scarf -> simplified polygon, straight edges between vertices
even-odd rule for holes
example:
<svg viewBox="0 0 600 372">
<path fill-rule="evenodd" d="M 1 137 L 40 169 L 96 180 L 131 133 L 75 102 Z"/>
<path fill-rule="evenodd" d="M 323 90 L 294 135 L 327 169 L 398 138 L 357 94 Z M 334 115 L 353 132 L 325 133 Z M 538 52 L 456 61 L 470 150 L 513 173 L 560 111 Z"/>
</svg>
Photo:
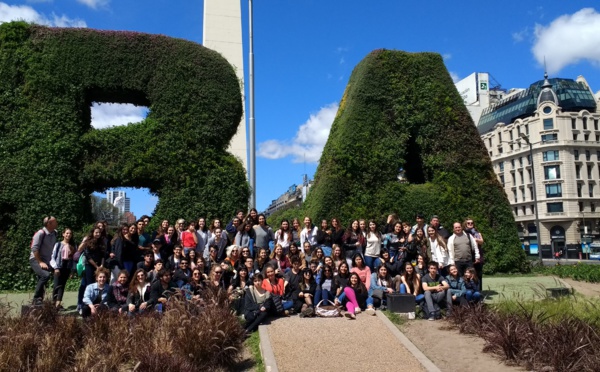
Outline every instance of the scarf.
<svg viewBox="0 0 600 372">
<path fill-rule="evenodd" d="M 113 293 L 115 300 L 119 303 L 125 303 L 127 299 L 128 292 L 128 288 L 119 283 L 116 283 L 113 287 Z"/>
</svg>

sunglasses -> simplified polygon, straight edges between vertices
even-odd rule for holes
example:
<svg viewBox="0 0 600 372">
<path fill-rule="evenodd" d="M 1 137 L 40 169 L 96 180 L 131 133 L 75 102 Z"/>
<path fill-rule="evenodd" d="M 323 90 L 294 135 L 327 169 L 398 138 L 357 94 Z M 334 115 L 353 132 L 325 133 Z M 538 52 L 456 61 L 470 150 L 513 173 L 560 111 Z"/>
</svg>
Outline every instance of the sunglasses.
<svg viewBox="0 0 600 372">
<path fill-rule="evenodd" d="M 218 274 L 220 274 L 218 275 L 222 274 L 222 271 L 216 271 L 213 273 Z"/>
</svg>

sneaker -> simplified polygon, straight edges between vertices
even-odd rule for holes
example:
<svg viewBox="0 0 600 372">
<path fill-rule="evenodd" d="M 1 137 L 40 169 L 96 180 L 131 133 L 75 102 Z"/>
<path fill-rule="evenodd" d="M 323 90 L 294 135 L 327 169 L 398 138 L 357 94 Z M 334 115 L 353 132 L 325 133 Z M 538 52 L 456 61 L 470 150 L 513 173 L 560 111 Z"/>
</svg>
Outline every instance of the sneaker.
<svg viewBox="0 0 600 372">
<path fill-rule="evenodd" d="M 346 315 L 344 316 L 351 320 L 355 320 L 356 318 L 357 317 L 353 314 L 349 312 L 347 312 L 343 315 Z"/>
<path fill-rule="evenodd" d="M 35 306 L 39 306 L 43 305 L 43 300 L 40 298 L 34 298 L 32 301 L 32 305 Z"/>
<path fill-rule="evenodd" d="M 307 307 L 301 311 L 300 316 L 303 317 L 309 317 L 313 315 L 313 309 L 311 307 Z"/>
<path fill-rule="evenodd" d="M 355 309 L 355 314 L 360 314 L 362 310 L 358 307 L 356 308 Z"/>
<path fill-rule="evenodd" d="M 434 316 L 432 316 L 427 320 L 430 321 L 435 321 L 436 320 Z"/>
<path fill-rule="evenodd" d="M 367 314 L 373 316 L 375 316 L 376 315 L 375 310 L 374 308 L 371 307 L 367 308 L 366 313 Z"/>
</svg>

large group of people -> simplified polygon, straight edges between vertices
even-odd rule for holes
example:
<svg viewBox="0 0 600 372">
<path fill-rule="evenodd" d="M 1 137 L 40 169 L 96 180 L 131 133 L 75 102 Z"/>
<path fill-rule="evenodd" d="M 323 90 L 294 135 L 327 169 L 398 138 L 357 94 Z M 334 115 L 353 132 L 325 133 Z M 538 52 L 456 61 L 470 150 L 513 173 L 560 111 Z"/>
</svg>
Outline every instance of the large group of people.
<svg viewBox="0 0 600 372">
<path fill-rule="evenodd" d="M 99 221 L 78 245 L 74 242 L 72 229 L 64 228 L 61 241 L 57 235 L 58 220 L 51 216 L 44 217 L 43 228 L 34 234 L 31 245 L 30 265 L 39 279 L 34 294 L 34 304 L 43 300 L 46 283 L 53 277 L 54 282 L 52 298 L 57 308 L 62 309 L 62 299 L 66 282 L 75 270 L 80 272 L 81 282 L 78 298 L 78 310 L 83 317 L 90 317 L 105 309 L 132 316 L 150 311 L 164 311 L 174 293 L 182 293 L 185 299 L 202 305 L 201 292 L 208 288 L 226 293 L 233 310 L 245 318 L 247 331 L 252 332 L 269 316 L 283 316 L 297 313 L 301 317 L 312 317 L 320 304 L 330 304 L 340 307 L 346 317 L 353 320 L 360 311 L 375 316 L 375 309 L 385 309 L 389 295 L 396 293 L 410 294 L 421 307 L 426 318 L 436 320 L 444 307 L 449 314 L 453 306 L 481 300 L 483 253 L 483 238 L 470 218 L 453 223 L 452 234 L 440 225 L 439 217 L 433 215 L 428 225 L 423 215 L 417 214 L 415 224 L 401 221 L 392 213 L 381 227 L 373 220 L 354 219 L 344 229 L 338 219 L 322 220 L 317 226 L 310 218 L 283 220 L 277 228 L 269 227 L 266 216 L 253 209 L 247 214 L 240 210 L 225 226 L 218 218 L 208 222 L 204 217 L 193 220 L 161 221 L 156 231 L 147 231 L 150 216 L 142 216 L 136 223 L 119 225 L 112 237 L 105 221 Z"/>
</svg>

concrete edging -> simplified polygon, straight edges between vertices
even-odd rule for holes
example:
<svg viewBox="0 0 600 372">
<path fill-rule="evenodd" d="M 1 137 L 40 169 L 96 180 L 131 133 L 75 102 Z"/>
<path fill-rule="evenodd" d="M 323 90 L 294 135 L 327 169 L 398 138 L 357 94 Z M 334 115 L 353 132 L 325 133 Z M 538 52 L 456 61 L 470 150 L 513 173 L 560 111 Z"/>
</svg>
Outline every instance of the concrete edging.
<svg viewBox="0 0 600 372">
<path fill-rule="evenodd" d="M 269 335 L 268 330 L 266 325 L 260 325 L 259 327 L 260 349 L 262 357 L 266 372 L 278 372 L 278 368 L 271 344 Z"/>
<path fill-rule="evenodd" d="M 399 330 L 395 324 L 390 321 L 384 313 L 378 311 L 378 317 L 383 322 L 392 333 L 401 343 L 421 364 L 428 372 L 441 372 L 441 370 L 426 356 Z M 261 340 L 262 343 L 262 337 Z"/>
</svg>

